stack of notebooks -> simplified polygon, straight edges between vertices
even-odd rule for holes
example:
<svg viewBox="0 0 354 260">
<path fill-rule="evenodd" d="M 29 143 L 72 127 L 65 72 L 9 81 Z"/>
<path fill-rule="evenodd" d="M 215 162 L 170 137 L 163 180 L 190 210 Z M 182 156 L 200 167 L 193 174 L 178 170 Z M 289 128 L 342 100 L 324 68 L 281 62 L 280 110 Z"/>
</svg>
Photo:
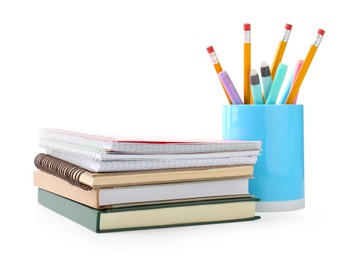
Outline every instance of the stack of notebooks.
<svg viewBox="0 0 354 260">
<path fill-rule="evenodd" d="M 45 149 L 45 153 L 38 154 L 35 158 L 34 184 L 38 189 L 38 200 L 40 204 L 96 232 L 106 232 L 153 228 L 254 220 L 259 218 L 255 213 L 256 198 L 248 191 L 248 180 L 253 177 L 253 170 L 261 149 L 261 141 L 175 141 L 131 140 L 120 138 L 87 134 L 58 129 L 40 129 L 39 134 L 41 147 Z"/>
</svg>

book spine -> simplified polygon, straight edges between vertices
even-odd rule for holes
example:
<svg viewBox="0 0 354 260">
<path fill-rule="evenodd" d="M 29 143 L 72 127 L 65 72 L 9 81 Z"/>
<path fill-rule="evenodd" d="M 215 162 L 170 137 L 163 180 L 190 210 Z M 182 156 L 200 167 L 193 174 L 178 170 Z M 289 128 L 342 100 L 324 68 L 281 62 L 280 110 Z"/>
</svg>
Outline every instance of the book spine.
<svg viewBox="0 0 354 260">
<path fill-rule="evenodd" d="M 86 170 L 78 167 L 63 160 L 42 153 L 35 156 L 34 163 L 37 168 L 48 173 L 60 178 L 68 182 L 73 185 L 81 188 L 85 190 L 89 190 L 93 189 L 90 186 L 83 184 L 79 181 L 80 177 Z"/>
<path fill-rule="evenodd" d="M 100 232 L 99 227 L 100 211 L 89 207 L 82 204 L 73 202 L 73 201 L 52 193 L 39 188 L 38 189 L 38 202 L 42 205 L 67 218 L 93 231 L 98 233 Z"/>
</svg>

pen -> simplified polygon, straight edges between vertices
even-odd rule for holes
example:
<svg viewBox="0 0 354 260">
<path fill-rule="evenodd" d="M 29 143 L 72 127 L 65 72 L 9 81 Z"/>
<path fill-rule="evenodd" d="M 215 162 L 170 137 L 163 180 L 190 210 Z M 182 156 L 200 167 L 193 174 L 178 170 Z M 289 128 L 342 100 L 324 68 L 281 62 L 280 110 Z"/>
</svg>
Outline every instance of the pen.
<svg viewBox="0 0 354 260">
<path fill-rule="evenodd" d="M 286 24 L 285 27 L 285 29 L 282 40 L 279 43 L 278 48 L 275 55 L 271 69 L 272 80 L 273 79 L 274 79 L 279 64 L 282 60 L 287 44 L 287 43 L 289 39 L 292 27 L 292 25 L 290 24 Z"/>
<path fill-rule="evenodd" d="M 243 103 L 231 80 L 227 72 L 225 71 L 223 71 L 218 74 L 219 78 L 223 84 L 228 94 L 228 95 L 232 101 L 233 104 L 243 104 Z"/>
<path fill-rule="evenodd" d="M 213 46 L 209 46 L 207 49 L 207 51 L 210 57 L 212 63 L 217 74 L 221 72 L 222 72 L 222 68 L 217 56 L 214 50 Z M 224 86 L 221 81 L 221 83 L 227 98 L 230 104 L 232 104 L 232 102 L 229 96 L 228 95 L 226 90 Z"/>
<path fill-rule="evenodd" d="M 278 96 L 279 91 L 283 82 L 285 75 L 287 71 L 288 66 L 286 64 L 280 63 L 279 65 L 273 81 L 270 89 L 266 103 L 267 104 L 275 104 Z"/>
<path fill-rule="evenodd" d="M 260 83 L 259 76 L 255 69 L 252 69 L 250 75 L 250 81 L 252 96 L 254 104 L 264 104 L 264 103 L 261 86 Z"/>
<path fill-rule="evenodd" d="M 320 44 L 323 38 L 325 31 L 319 28 L 317 37 L 313 45 L 311 45 L 310 49 L 301 67 L 292 87 L 289 95 L 286 101 L 286 104 L 294 104 L 298 94 L 301 85 L 308 70 L 311 63 Z"/>
<path fill-rule="evenodd" d="M 262 62 L 261 65 L 260 72 L 261 70 L 261 76 L 263 91 L 265 100 L 267 99 L 269 92 L 270 87 L 272 83 L 272 79 L 269 66 L 268 65 L 266 62 Z"/>
<path fill-rule="evenodd" d="M 245 23 L 244 26 L 244 103 L 247 104 L 251 104 L 252 102 L 252 95 L 250 89 L 250 84 L 249 79 L 251 67 L 251 26 L 249 23 Z"/>
</svg>

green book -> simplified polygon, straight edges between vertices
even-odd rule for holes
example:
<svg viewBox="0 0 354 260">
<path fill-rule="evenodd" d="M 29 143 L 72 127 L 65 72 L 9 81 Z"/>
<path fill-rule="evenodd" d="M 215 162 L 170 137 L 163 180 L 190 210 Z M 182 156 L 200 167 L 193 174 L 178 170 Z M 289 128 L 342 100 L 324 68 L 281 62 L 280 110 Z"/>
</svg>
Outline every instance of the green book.
<svg viewBox="0 0 354 260">
<path fill-rule="evenodd" d="M 218 199 L 203 201 L 197 201 L 162 204 L 100 210 L 92 208 L 74 201 L 47 191 L 38 188 L 38 202 L 42 205 L 68 218 L 97 233 L 106 232 L 134 230 L 139 229 L 159 228 L 181 226 L 208 224 L 255 220 L 261 218 L 255 215 L 255 203 L 260 200 L 256 198 L 238 198 Z"/>
</svg>

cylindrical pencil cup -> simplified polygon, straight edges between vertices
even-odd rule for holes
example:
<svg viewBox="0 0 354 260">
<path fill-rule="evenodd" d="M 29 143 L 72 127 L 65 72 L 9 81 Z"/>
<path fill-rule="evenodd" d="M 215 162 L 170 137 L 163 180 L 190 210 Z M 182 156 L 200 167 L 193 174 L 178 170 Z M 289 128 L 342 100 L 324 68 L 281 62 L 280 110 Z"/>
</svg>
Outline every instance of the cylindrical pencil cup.
<svg viewBox="0 0 354 260">
<path fill-rule="evenodd" d="M 303 115 L 303 105 L 225 105 L 223 108 L 223 140 L 258 140 L 262 141 L 262 147 L 261 152 L 254 167 L 254 178 L 249 181 L 249 192 L 259 198 L 261 202 L 257 202 L 256 211 L 261 212 L 289 211 L 304 208 L 305 204 L 304 195 L 304 138 Z"/>
</svg>

